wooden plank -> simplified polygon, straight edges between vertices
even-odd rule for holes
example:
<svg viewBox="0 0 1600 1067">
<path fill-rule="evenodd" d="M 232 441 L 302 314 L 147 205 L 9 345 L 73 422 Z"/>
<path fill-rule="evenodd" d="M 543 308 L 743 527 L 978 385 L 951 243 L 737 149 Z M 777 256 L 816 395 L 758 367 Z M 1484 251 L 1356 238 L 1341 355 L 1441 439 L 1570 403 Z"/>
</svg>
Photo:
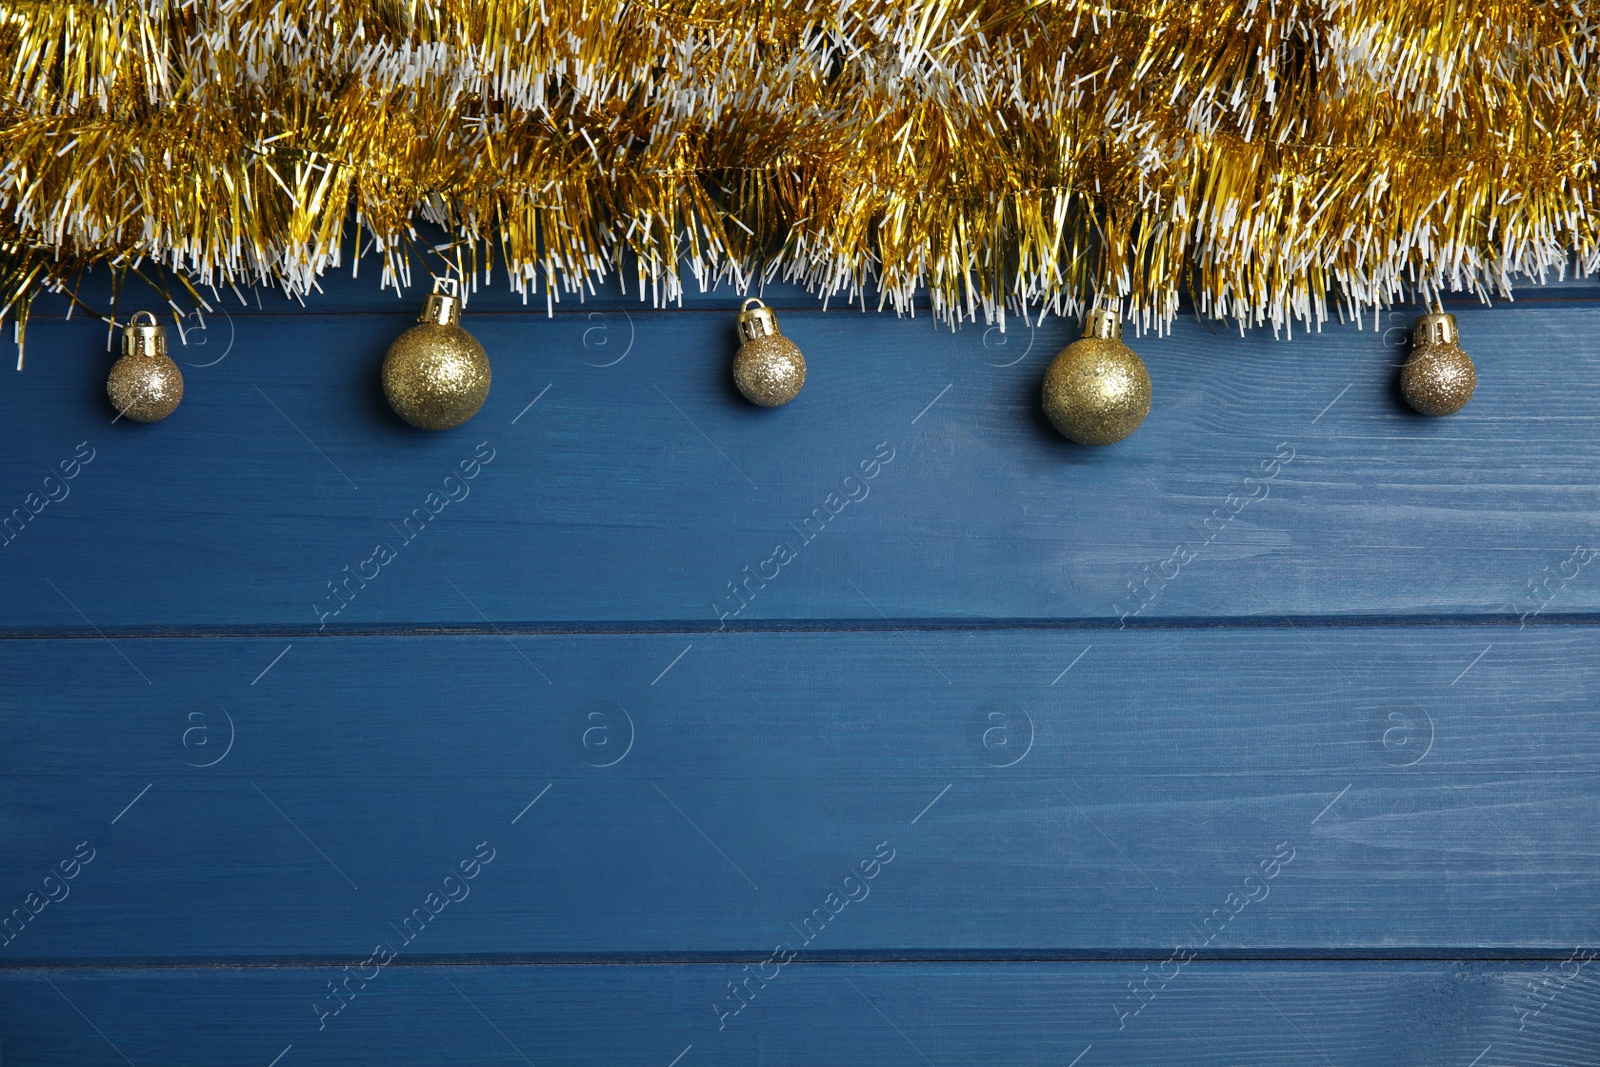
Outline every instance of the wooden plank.
<svg viewBox="0 0 1600 1067">
<path fill-rule="evenodd" d="M 183 353 L 189 389 L 180 412 L 158 427 L 115 425 L 103 394 L 104 329 L 88 322 L 34 324 L 29 367 L 0 396 L 9 441 L 0 508 L 14 519 L 0 561 L 9 633 L 281 630 L 496 625 L 711 628 L 816 620 L 974 620 L 1118 623 L 1240 617 L 1491 615 L 1514 622 L 1600 612 L 1589 549 L 1600 514 L 1592 487 L 1600 440 L 1592 431 L 1600 390 L 1600 307 L 1557 304 L 1461 311 L 1462 331 L 1480 366 L 1480 396 L 1457 418 L 1430 421 L 1406 413 L 1392 391 L 1405 315 L 1384 318 L 1385 334 L 1340 327 L 1283 344 L 1182 322 L 1172 338 L 1136 340 L 1156 379 L 1156 406 L 1144 429 L 1117 448 L 1080 449 L 1054 435 L 1036 405 L 1039 375 L 1072 328 L 1058 320 L 1007 334 L 851 313 L 786 313 L 783 324 L 807 352 L 812 372 L 802 399 L 780 410 L 755 409 L 733 395 L 727 367 L 733 348 L 731 311 L 624 316 L 484 314 L 468 321 L 495 358 L 495 389 L 483 414 L 462 430 L 429 436 L 397 422 L 378 393 L 377 366 L 406 313 L 280 316 L 216 323 Z M 449 480 L 480 444 L 493 459 L 472 481 Z M 1525 353 L 1532 340 L 1562 354 L 1559 373 Z"/>
<path fill-rule="evenodd" d="M 38 640 L 0 641 L 0 708 L 12 742 L 0 749 L 0 826 L 8 856 L 0 906 L 14 915 L 83 841 L 96 856 L 3 947 L 4 960 L 327 958 L 397 932 L 482 841 L 496 854 L 470 895 L 429 926 L 415 951 L 439 957 L 661 959 L 754 951 L 809 930 L 813 952 L 862 957 L 1114 956 L 1201 940 L 1213 954 L 1404 955 L 1556 952 L 1593 936 L 1600 650 L 1592 627 L 1278 627 L 1093 632 L 927 632 Z M 864 890 L 851 887 L 883 848 L 895 857 Z"/>
<path fill-rule="evenodd" d="M 1062 964 L 823 964 L 800 961 L 766 967 L 767 983 L 731 963 L 695 966 L 409 967 L 400 962 L 348 972 L 298 968 L 0 972 L 0 1026 L 8 1063 L 29 1065 L 206 1064 L 212 1067 L 293 1067 L 313 1063 L 581 1065 L 599 1063 L 660 1065 L 854 1063 L 1060 1065 L 1111 1067 L 1153 1064 L 1408 1067 L 1419 1063 L 1504 1067 L 1593 1064 L 1600 1044 L 1600 996 L 1591 961 L 1566 954 L 1543 962 L 1188 962 L 1140 1002 L 1128 989 L 1146 982 L 1148 964 L 1121 962 Z M 737 1014 L 726 1014 L 730 983 L 747 982 L 748 1000 Z M 333 1002 L 332 981 L 348 991 L 339 1014 L 319 1017 L 313 1006 Z"/>
</svg>

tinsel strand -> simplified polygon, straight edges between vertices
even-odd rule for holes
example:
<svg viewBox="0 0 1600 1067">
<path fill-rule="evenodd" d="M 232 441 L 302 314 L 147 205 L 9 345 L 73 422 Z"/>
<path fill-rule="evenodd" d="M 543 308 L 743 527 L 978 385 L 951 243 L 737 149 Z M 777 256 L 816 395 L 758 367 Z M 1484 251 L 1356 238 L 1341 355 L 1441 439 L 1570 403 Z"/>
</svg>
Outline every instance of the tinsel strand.
<svg viewBox="0 0 1600 1067">
<path fill-rule="evenodd" d="M 1509 294 L 1514 281 L 1600 264 L 1596 230 L 1596 4 L 1442 0 L 1237 0 L 1212 4 L 866 0 L 773 2 L 541 0 L 160 0 L 45 3 L 0 1 L 0 50 L 7 60 L 0 130 L 0 295 L 21 327 L 40 288 L 70 288 L 85 268 L 154 266 L 189 287 L 265 285 L 303 296 L 356 245 L 383 257 L 382 284 L 407 285 L 415 265 L 505 279 L 524 296 L 583 293 L 615 277 L 660 302 L 678 299 L 684 279 L 745 287 L 773 277 L 906 313 L 924 291 L 941 321 L 1005 321 L 1006 314 L 1078 314 L 1097 293 L 1121 298 L 1141 329 L 1163 329 L 1186 293 L 1201 313 L 1281 330 L 1445 290 Z M 444 249 L 419 244 L 419 221 L 452 235 Z"/>
</svg>

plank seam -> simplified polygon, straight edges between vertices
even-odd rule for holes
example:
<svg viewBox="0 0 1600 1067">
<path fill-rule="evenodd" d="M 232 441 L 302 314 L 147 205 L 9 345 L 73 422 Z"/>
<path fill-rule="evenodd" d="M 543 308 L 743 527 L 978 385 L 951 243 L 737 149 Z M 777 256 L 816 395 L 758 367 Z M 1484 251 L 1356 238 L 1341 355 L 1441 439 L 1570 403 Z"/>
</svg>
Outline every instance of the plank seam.
<svg viewBox="0 0 1600 1067">
<path fill-rule="evenodd" d="M 507 622 L 487 625 L 459 624 L 409 624 L 332 626 L 325 628 L 274 625 L 244 626 L 226 624 L 193 626 L 32 629 L 0 629 L 0 641 L 47 640 L 159 639 L 338 638 L 361 637 L 663 635 L 799 633 L 1049 631 L 1058 632 L 1226 630 L 1408 628 L 1600 627 L 1600 613 L 1545 613 L 1525 620 L 1514 614 L 1282 615 L 1146 618 L 954 618 L 940 617 L 759 620 L 720 625 L 714 620 L 682 620 Z"/>
<path fill-rule="evenodd" d="M 898 953 L 808 952 L 784 966 L 851 965 L 1069 965 L 1146 963 L 1170 958 L 1167 948 L 1144 954 L 1121 949 L 1113 953 Z M 624 966 L 629 967 L 724 966 L 765 961 L 769 951 L 698 954 L 694 956 L 609 954 L 585 956 L 526 956 L 474 955 L 397 958 L 386 964 L 386 968 L 519 968 Z M 46 971 L 143 971 L 197 969 L 279 970 L 336 967 L 361 961 L 362 953 L 353 956 L 148 958 L 63 960 L 47 958 L 9 960 L 0 964 L 0 975 Z M 1341 953 L 1320 949 L 1315 952 L 1256 953 L 1239 951 L 1196 954 L 1195 962 L 1234 964 L 1291 964 L 1444 963 L 1475 965 L 1559 963 L 1571 959 L 1571 950 L 1508 951 L 1502 954 L 1455 954 L 1436 950 L 1398 951 L 1389 954 Z"/>
</svg>

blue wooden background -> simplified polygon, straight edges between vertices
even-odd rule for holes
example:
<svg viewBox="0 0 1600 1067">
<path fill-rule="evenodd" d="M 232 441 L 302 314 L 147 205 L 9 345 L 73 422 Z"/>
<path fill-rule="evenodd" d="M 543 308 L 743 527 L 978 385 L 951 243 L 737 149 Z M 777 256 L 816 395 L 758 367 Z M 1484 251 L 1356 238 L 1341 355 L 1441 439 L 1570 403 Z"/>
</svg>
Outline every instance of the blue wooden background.
<svg viewBox="0 0 1600 1067">
<path fill-rule="evenodd" d="M 1581 282 L 1530 289 L 1512 305 L 1451 304 L 1480 373 L 1479 396 L 1453 419 L 1412 416 L 1394 391 L 1410 309 L 1284 341 L 1183 319 L 1169 337 L 1133 339 L 1156 383 L 1150 419 L 1121 446 L 1085 450 L 1056 437 L 1037 407 L 1038 379 L 1073 323 L 950 329 L 768 290 L 811 370 L 801 399 L 777 411 L 745 405 L 731 387 L 734 293 L 697 294 L 666 311 L 615 292 L 563 297 L 552 315 L 495 291 L 474 295 L 464 321 L 492 355 L 494 390 L 479 417 L 452 433 L 414 432 L 384 407 L 377 365 L 421 299 L 335 278 L 306 306 L 266 292 L 185 319 L 183 406 L 155 427 L 112 422 L 105 327 L 48 299 L 29 328 L 27 371 L 4 377 L 0 569 L 0 1064 L 602 1064 L 1145 1064 L 1495 1067 L 1600 1063 L 1600 643 L 1600 435 L 1600 288 Z M 132 286 L 123 311 L 158 301 Z"/>
</svg>

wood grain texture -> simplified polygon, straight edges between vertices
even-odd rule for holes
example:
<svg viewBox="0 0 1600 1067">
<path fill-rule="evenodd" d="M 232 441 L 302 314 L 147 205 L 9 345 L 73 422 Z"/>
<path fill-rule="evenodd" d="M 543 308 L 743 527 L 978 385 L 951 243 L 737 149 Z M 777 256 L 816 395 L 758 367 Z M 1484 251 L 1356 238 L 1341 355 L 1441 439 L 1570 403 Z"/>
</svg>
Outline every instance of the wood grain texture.
<svg viewBox="0 0 1600 1067">
<path fill-rule="evenodd" d="M 1282 344 L 1181 321 L 1172 337 L 1134 339 L 1156 382 L 1150 420 L 1118 448 L 1076 449 L 1050 431 L 1035 398 L 1045 363 L 1076 331 L 1058 320 L 997 331 L 833 310 L 783 286 L 767 292 L 811 366 L 805 394 L 774 412 L 740 402 L 728 377 L 735 298 L 692 294 L 673 312 L 604 291 L 546 314 L 486 291 L 466 316 L 495 361 L 490 403 L 459 433 L 414 433 L 383 406 L 376 367 L 416 304 L 333 279 L 304 309 L 266 294 L 207 320 L 176 353 L 189 385 L 181 410 L 153 428 L 111 423 L 103 329 L 45 301 L 29 333 L 29 368 L 0 391 L 0 725 L 0 1064 L 41 1064 L 791 1064 L 842 1063 L 1400 1067 L 1579 1067 L 1600 1064 L 1599 841 L 1600 568 L 1595 557 L 1600 288 L 1581 281 L 1526 292 L 1516 308 L 1453 305 L 1481 378 L 1473 405 L 1447 421 L 1410 416 L 1393 390 L 1409 313 Z M 363 982 L 380 942 L 395 956 Z"/>
<path fill-rule="evenodd" d="M 14 908 L 82 840 L 99 852 L 63 901 L 49 905 L 0 952 L 12 960 L 312 958 L 349 953 L 398 926 L 480 841 L 499 853 L 470 896 L 430 928 L 416 951 L 446 957 L 671 958 L 760 951 L 800 928 L 882 844 L 897 857 L 810 949 L 861 957 L 1161 955 L 1199 937 L 1212 952 L 1303 956 L 1549 954 L 1595 938 L 1599 724 L 1592 713 L 1600 656 L 1591 627 L 1536 627 L 1514 636 L 1473 627 L 1291 628 L 1100 632 L 972 632 L 0 641 L 5 719 L 19 742 L 0 750 L 0 822 L 9 856 L 1 903 Z"/>
<path fill-rule="evenodd" d="M 1559 963 L 1237 963 L 1195 960 L 1128 1018 L 1129 984 L 1145 979 L 1139 965 L 1115 962 L 1068 964 L 787 964 L 763 988 L 750 979 L 750 1000 L 739 1014 L 724 1019 L 715 1006 L 732 998 L 726 984 L 746 977 L 737 966 L 409 967 L 393 962 L 364 984 L 352 980 L 344 1009 L 319 1028 L 314 1006 L 344 974 L 335 969 L 305 969 L 0 972 L 0 1027 L 7 1063 L 85 1067 L 125 1064 L 287 1067 L 316 1063 L 473 1064 L 807 1065 L 821 1063 L 1060 1065 L 1115 1067 L 1177 1062 L 1212 1067 L 1457 1066 L 1593 1065 L 1600 1042 L 1600 993 L 1589 962 L 1578 977 L 1556 990 Z"/>
<path fill-rule="evenodd" d="M 104 328 L 82 321 L 33 323 L 29 367 L 0 396 L 9 454 L 0 489 L 5 513 L 43 498 L 45 479 L 85 441 L 96 458 L 0 550 L 5 626 L 12 634 L 511 625 L 721 627 L 841 620 L 989 620 L 1033 625 L 1178 619 L 1467 615 L 1536 622 L 1600 611 L 1600 583 L 1573 551 L 1594 540 L 1600 306 L 1559 300 L 1519 309 L 1460 309 L 1463 336 L 1480 369 L 1479 395 L 1461 416 L 1431 421 L 1405 412 L 1393 391 L 1406 314 L 1278 344 L 1258 332 L 1242 338 L 1183 321 L 1171 338 L 1137 340 L 1155 379 L 1155 409 L 1140 432 L 1116 448 L 1078 448 L 1053 435 L 1036 404 L 1039 375 L 1072 330 L 1059 320 L 1002 334 L 857 313 L 786 312 L 783 327 L 806 351 L 812 374 L 799 401 L 770 412 L 739 401 L 729 381 L 733 308 L 665 313 L 480 313 L 467 319 L 495 360 L 495 387 L 484 413 L 458 432 L 430 435 L 403 426 L 382 404 L 376 367 L 411 306 L 372 302 L 360 313 L 219 318 L 182 353 L 190 386 L 181 411 L 157 427 L 114 426 L 102 392 Z M 482 441 L 494 461 L 413 538 L 404 525 Z M 335 617 L 327 585 L 362 567 L 387 542 L 399 557 Z M 895 457 L 867 482 L 859 474 L 881 445 Z M 436 579 L 447 564 L 458 590 Z"/>
</svg>

